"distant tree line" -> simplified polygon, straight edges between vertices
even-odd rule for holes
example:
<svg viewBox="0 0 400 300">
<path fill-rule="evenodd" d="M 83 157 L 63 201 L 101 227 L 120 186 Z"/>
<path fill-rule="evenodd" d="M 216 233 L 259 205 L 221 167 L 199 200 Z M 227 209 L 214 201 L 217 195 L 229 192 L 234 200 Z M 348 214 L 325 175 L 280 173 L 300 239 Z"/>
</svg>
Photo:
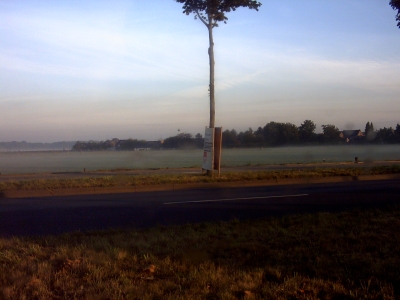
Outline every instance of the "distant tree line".
<svg viewBox="0 0 400 300">
<path fill-rule="evenodd" d="M 306 120 L 299 126 L 289 123 L 269 122 L 264 127 L 260 127 L 255 131 L 251 128 L 244 132 L 237 133 L 235 129 L 223 131 L 222 138 L 222 144 L 224 148 L 245 147 L 269 147 L 278 146 L 301 145 L 318 145 L 357 144 L 389 144 L 400 143 L 400 126 L 398 123 L 395 129 L 391 127 L 387 128 L 385 127 L 375 131 L 373 123 L 367 122 L 366 126 L 364 131 L 359 132 L 359 136 L 357 130 L 350 130 L 340 131 L 335 125 L 329 124 L 322 125 L 322 133 L 318 134 L 315 132 L 316 126 L 314 122 L 310 120 Z"/>
<path fill-rule="evenodd" d="M 153 149 L 157 150 L 166 149 L 195 149 L 202 148 L 204 143 L 203 136 L 199 133 L 194 137 L 189 133 L 179 133 L 178 135 L 171 137 L 167 138 L 162 141 L 150 141 L 133 139 L 121 140 L 115 138 L 111 140 L 102 141 L 98 142 L 94 141 L 84 142 L 79 141 L 72 147 L 72 151 L 90 151 L 113 150 L 121 151 L 144 150 Z"/>
<path fill-rule="evenodd" d="M 10 142 L 0 142 L 0 151 L 51 151 L 70 150 L 72 146 L 73 148 L 74 142 L 70 142 L 66 141 L 49 143 L 34 143 L 23 141 L 20 142 L 14 141 Z"/>
<path fill-rule="evenodd" d="M 291 123 L 269 122 L 263 127 L 259 127 L 255 131 L 251 128 L 243 132 L 238 132 L 234 129 L 231 130 L 227 129 L 222 133 L 222 146 L 225 148 L 238 148 L 267 147 L 301 145 L 327 145 L 350 144 L 391 144 L 400 143 L 400 126 L 398 123 L 395 129 L 386 127 L 376 130 L 372 122 L 367 122 L 364 131 L 360 130 L 348 130 L 340 131 L 335 125 L 329 124 L 321 125 L 322 133 L 316 133 L 316 124 L 310 120 L 305 120 L 299 127 Z M 116 139 L 99 142 L 90 141 L 88 142 L 77 142 L 72 149 L 74 151 L 83 151 L 106 150 L 112 149 L 119 150 L 165 149 L 198 149 L 203 147 L 204 141 L 203 136 L 199 133 L 193 136 L 189 133 L 180 133 L 175 136 L 166 138 L 164 141 L 149 141 L 132 139 L 124 140 L 120 140 Z"/>
<path fill-rule="evenodd" d="M 177 149 L 190 149 L 203 148 L 204 144 L 204 140 L 203 136 L 199 133 L 197 133 L 194 138 L 190 133 L 180 133 L 174 137 L 170 137 L 164 140 L 162 147 L 166 149 L 172 149 L 170 148 Z"/>
<path fill-rule="evenodd" d="M 96 151 L 107 150 L 115 148 L 117 144 L 120 141 L 116 138 L 113 138 L 115 139 L 98 142 L 99 141 L 93 141 L 83 142 L 79 141 L 74 144 L 72 148 L 72 151 Z"/>
</svg>

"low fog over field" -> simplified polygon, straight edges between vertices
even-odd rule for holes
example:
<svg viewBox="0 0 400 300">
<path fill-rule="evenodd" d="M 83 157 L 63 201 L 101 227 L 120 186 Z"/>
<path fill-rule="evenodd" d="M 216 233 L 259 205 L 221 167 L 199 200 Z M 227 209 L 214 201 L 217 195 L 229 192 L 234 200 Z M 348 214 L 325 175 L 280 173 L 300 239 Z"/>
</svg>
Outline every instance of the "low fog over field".
<svg viewBox="0 0 400 300">
<path fill-rule="evenodd" d="M 85 168 L 87 171 L 96 170 L 125 169 L 171 168 L 186 167 L 196 167 L 201 168 L 203 150 L 162 150 L 160 151 L 110 151 L 88 152 L 0 152 L 0 173 L 5 174 L 55 172 L 82 172 Z M 222 154 L 222 166 L 239 166 L 265 164 L 308 163 L 335 162 L 354 162 L 355 157 L 358 157 L 360 162 L 369 162 L 379 160 L 400 160 L 400 145 L 370 145 L 366 146 L 334 146 L 300 147 L 261 148 L 249 149 L 223 149 Z"/>
</svg>

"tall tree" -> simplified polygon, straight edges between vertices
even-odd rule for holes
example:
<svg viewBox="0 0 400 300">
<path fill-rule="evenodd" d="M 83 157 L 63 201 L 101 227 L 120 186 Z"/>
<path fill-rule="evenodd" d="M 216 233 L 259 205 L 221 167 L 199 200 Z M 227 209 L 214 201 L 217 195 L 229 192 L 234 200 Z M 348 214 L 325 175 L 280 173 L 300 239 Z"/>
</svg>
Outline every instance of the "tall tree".
<svg viewBox="0 0 400 300">
<path fill-rule="evenodd" d="M 397 135 L 400 137 L 400 126 L 399 122 L 396 126 L 395 133 Z"/>
<path fill-rule="evenodd" d="M 214 55 L 213 28 L 218 27 L 218 23 L 222 22 L 226 23 L 227 20 L 226 13 L 233 11 L 240 7 L 246 7 L 257 10 L 261 6 L 260 2 L 252 0 L 175 0 L 179 3 L 183 3 L 183 12 L 187 15 L 192 13 L 195 15 L 195 19 L 199 19 L 207 28 L 209 37 L 209 47 L 208 51 L 210 68 L 209 97 L 210 95 L 210 119 L 209 128 L 215 128 L 215 112 L 214 79 L 214 64 L 215 66 Z"/>
<path fill-rule="evenodd" d="M 368 142 L 371 142 L 376 137 L 376 133 L 375 132 L 373 123 L 367 122 L 365 128 L 365 137 Z"/>
<path fill-rule="evenodd" d="M 238 134 L 237 134 L 236 130 L 232 129 L 230 132 L 227 128 L 222 134 L 222 143 L 223 147 L 231 148 L 236 147 L 240 145 L 240 142 L 237 137 Z"/>
<path fill-rule="evenodd" d="M 273 121 L 266 124 L 263 129 L 264 136 L 267 146 L 274 146 L 278 144 L 279 136 L 280 134 L 279 123 Z"/>
<path fill-rule="evenodd" d="M 391 0 L 390 3 L 390 4 L 394 10 L 397 10 L 396 21 L 398 21 L 397 25 L 400 29 L 400 0 Z"/>
<path fill-rule="evenodd" d="M 315 132 L 316 126 L 314 122 L 310 120 L 306 120 L 298 127 L 299 137 L 300 141 L 303 142 L 308 143 L 316 141 L 316 136 Z"/>
<path fill-rule="evenodd" d="M 257 139 L 255 134 L 251 127 L 248 130 L 243 133 L 241 132 L 238 137 L 241 144 L 247 147 L 253 147 L 257 146 Z"/>
<path fill-rule="evenodd" d="M 335 125 L 329 124 L 325 125 L 321 125 L 321 126 L 323 130 L 323 142 L 326 143 L 338 143 L 340 139 L 340 132 L 338 128 Z"/>
<path fill-rule="evenodd" d="M 297 144 L 299 140 L 299 134 L 297 126 L 293 124 L 289 123 L 278 123 L 273 121 L 266 124 L 263 129 L 265 141 L 267 146 L 275 146 L 290 145 Z"/>
<path fill-rule="evenodd" d="M 394 143 L 395 141 L 395 130 L 391 127 L 388 128 L 384 127 L 385 128 L 381 128 L 377 131 L 377 135 L 374 141 L 381 144 Z"/>
<path fill-rule="evenodd" d="M 398 124 L 397 123 L 396 128 L 394 131 L 395 137 L 395 141 L 396 143 L 400 143 L 400 124 Z"/>
<path fill-rule="evenodd" d="M 369 133 L 370 129 L 371 126 L 369 120 L 366 124 L 365 129 L 365 135 L 367 135 Z"/>
</svg>

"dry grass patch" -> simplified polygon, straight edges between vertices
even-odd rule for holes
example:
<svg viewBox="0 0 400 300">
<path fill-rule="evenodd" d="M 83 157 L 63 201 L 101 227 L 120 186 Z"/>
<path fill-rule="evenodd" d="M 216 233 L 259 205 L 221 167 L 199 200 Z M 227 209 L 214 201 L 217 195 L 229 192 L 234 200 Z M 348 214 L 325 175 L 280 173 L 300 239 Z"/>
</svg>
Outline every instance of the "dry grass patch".
<svg viewBox="0 0 400 300">
<path fill-rule="evenodd" d="M 358 210 L 334 214 L 322 213 L 249 221 L 240 221 L 194 224 L 167 227 L 161 226 L 144 230 L 114 230 L 94 232 L 81 232 L 48 237 L 0 239 L 0 299 L 7 299 L 400 299 L 400 207 L 391 207 L 383 210 Z"/>
<path fill-rule="evenodd" d="M 196 183 L 227 182 L 267 180 L 306 178 L 318 178 L 323 177 L 346 176 L 374 175 L 383 174 L 400 174 L 400 166 L 395 165 L 391 166 L 384 166 L 368 168 L 353 167 L 339 168 L 291 169 L 293 170 L 237 172 L 229 172 L 221 174 L 221 176 L 212 178 L 201 174 L 179 174 L 157 175 L 122 175 L 68 179 L 45 179 L 17 181 L 4 181 L 0 182 L 0 193 L 9 190 L 45 190 L 81 188 L 112 187 L 133 187 L 137 186 L 185 184 Z"/>
</svg>

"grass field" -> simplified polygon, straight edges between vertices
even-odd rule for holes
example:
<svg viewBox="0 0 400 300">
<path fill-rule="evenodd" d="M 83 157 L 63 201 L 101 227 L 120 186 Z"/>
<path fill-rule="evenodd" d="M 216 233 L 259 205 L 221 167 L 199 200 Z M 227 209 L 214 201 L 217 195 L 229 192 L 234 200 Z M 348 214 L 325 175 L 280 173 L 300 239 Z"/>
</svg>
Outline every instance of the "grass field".
<svg viewBox="0 0 400 300">
<path fill-rule="evenodd" d="M 203 150 L 165 150 L 161 151 L 108 151 L 86 152 L 52 151 L 46 152 L 0 152 L 0 174 L 18 174 L 56 172 L 80 172 L 86 169 L 86 171 L 120 169 L 138 169 L 196 167 L 201 168 L 203 154 Z M 265 165 L 274 164 L 330 162 L 354 162 L 355 156 L 362 162 L 400 160 L 400 145 L 367 145 L 353 146 L 347 145 L 345 146 L 319 146 L 285 147 L 242 149 L 223 149 L 221 165 L 226 166 Z"/>
<path fill-rule="evenodd" d="M 344 176 L 352 176 L 390 174 L 400 174 L 400 165 L 388 165 L 386 166 L 367 167 L 325 168 L 291 169 L 285 170 L 256 171 L 240 172 L 230 172 L 224 173 L 219 177 L 216 176 L 212 177 L 206 176 L 199 173 L 195 174 L 139 175 L 119 175 L 99 177 L 70 178 L 64 179 L 44 179 L 24 180 L 20 181 L 16 180 L 12 180 L 0 181 L 0 193 L 13 190 L 21 190 L 25 191 L 34 190 L 45 190 L 102 187 L 133 187 L 151 185 L 200 183 L 223 182 L 257 181 L 264 180 L 292 179 L 301 178 L 314 178 Z"/>
<path fill-rule="evenodd" d="M 0 239 L 0 299 L 259 299 L 400 299 L 400 206 L 377 210 L 358 210 L 339 213 L 318 213 L 260 220 L 208 223 L 125 231 L 119 230 L 73 233 L 56 236 Z"/>
<path fill-rule="evenodd" d="M 168 227 L 158 226 L 150 229 L 125 231 L 116 229 L 107 231 L 70 233 L 59 236 L 0 238 L 0 299 L 228 299 L 400 299 L 400 206 L 369 210 L 358 210 L 339 213 L 319 213 L 258 220 L 192 224 Z M 131 186 L 202 182 L 258 180 L 282 178 L 305 178 L 339 176 L 355 176 L 377 174 L 400 174 L 400 166 L 391 165 L 368 168 L 337 168 L 228 173 L 216 178 L 193 174 L 177 175 L 111 176 L 107 177 L 53 180 L 11 181 L 0 182 L 0 192 L 15 189 L 29 190 L 97 186 Z"/>
</svg>

